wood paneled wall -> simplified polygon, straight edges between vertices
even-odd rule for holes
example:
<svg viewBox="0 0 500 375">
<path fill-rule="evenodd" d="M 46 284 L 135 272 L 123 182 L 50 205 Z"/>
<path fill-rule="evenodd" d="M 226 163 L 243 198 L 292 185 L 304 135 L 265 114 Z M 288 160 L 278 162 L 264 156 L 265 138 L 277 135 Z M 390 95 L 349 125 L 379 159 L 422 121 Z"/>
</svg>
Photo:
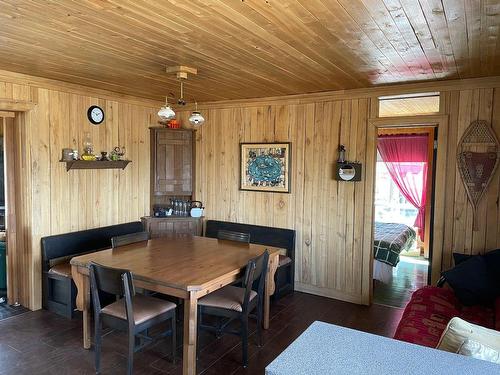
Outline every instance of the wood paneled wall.
<svg viewBox="0 0 500 375">
<path fill-rule="evenodd" d="M 137 220 L 142 216 L 149 213 L 149 132 L 148 127 L 156 122 L 156 112 L 159 106 L 135 104 L 118 97 L 114 101 L 110 92 L 106 99 L 89 92 L 74 93 L 64 89 L 58 90 L 0 81 L 0 98 L 32 101 L 36 104 L 33 110 L 18 115 L 15 120 L 20 132 L 19 146 L 22 157 L 21 194 L 26 197 L 24 204 L 25 220 L 22 227 L 24 240 L 23 269 L 13 270 L 20 273 L 14 276 L 17 282 L 13 298 L 33 309 L 41 308 L 41 259 L 40 238 L 44 236 Z M 126 156 L 133 162 L 124 170 L 74 170 L 67 172 L 64 164 L 59 162 L 62 148 L 67 147 L 81 150 L 86 131 L 90 133 L 96 152 L 109 151 L 117 145 L 126 147 Z M 99 126 L 91 126 L 86 115 L 89 105 L 100 105 L 105 111 L 105 122 Z"/>
<path fill-rule="evenodd" d="M 377 95 L 401 94 L 415 91 L 413 84 L 399 87 L 295 97 L 219 103 L 211 103 L 206 107 L 200 106 L 208 122 L 198 130 L 196 137 L 196 198 L 205 202 L 207 218 L 227 220 L 295 229 L 297 233 L 296 289 L 360 303 L 369 302 L 370 284 L 374 155 L 367 151 L 375 141 L 369 118 L 376 116 Z M 18 279 L 19 301 L 32 309 L 41 307 L 40 240 L 41 236 L 135 220 L 149 211 L 149 159 L 148 126 L 156 121 L 155 113 L 161 104 L 102 91 L 16 75 L 7 76 L 0 70 L 0 99 L 33 101 L 34 108 L 16 117 L 16 124 L 19 128 L 18 146 L 21 157 L 20 193 L 24 196 L 21 209 L 26 220 L 19 224 L 18 232 L 24 247 L 21 259 L 24 269 Z M 471 209 L 456 168 L 456 145 L 471 120 L 484 119 L 491 122 L 500 136 L 500 80 L 496 77 L 496 89 L 491 80 L 485 80 L 436 83 L 422 86 L 422 91 L 442 91 L 442 114 L 448 117 L 446 129 L 442 129 L 439 153 L 445 153 L 438 177 L 445 180 L 444 200 L 436 203 L 436 216 L 444 218 L 437 232 L 435 247 L 440 255 L 433 260 L 437 274 L 452 265 L 451 252 L 477 253 L 500 246 L 500 228 L 499 219 L 500 170 L 496 175 L 478 211 L 479 232 L 472 232 Z M 276 141 L 292 141 L 292 193 L 285 194 L 239 191 L 239 142 Z M 62 147 L 76 147 L 80 150 L 85 131 L 91 131 L 96 150 L 109 150 L 116 145 L 126 145 L 128 157 L 134 162 L 124 171 L 67 171 L 59 161 Z M 333 178 L 333 167 L 339 143 L 347 146 L 348 158 L 363 163 L 363 181 L 356 183 L 338 183 Z M 94 103 L 106 109 L 106 122 L 99 127 L 93 127 L 86 121 L 86 109 Z M 179 113 L 182 122 L 187 123 L 188 111 Z"/>
<path fill-rule="evenodd" d="M 208 122 L 197 131 L 196 198 L 204 202 L 206 208 L 205 214 L 208 218 L 295 229 L 297 230 L 296 264 L 297 288 L 303 290 L 361 303 L 362 281 L 363 240 L 365 236 L 364 217 L 370 215 L 371 207 L 365 207 L 365 181 L 354 184 L 339 183 L 333 180 L 334 164 L 339 143 L 346 145 L 349 158 L 365 163 L 367 120 L 369 116 L 369 98 L 304 104 L 267 105 L 221 109 L 211 109 L 204 113 Z M 239 191 L 239 142 L 270 142 L 274 141 L 292 141 L 291 194 Z"/>
<path fill-rule="evenodd" d="M 447 92 L 442 94 L 443 111 L 449 115 L 449 124 L 447 150 L 439 150 L 447 153 L 446 169 L 437 173 L 445 173 L 446 185 L 446 192 L 444 204 L 444 215 L 445 219 L 443 235 L 443 249 L 442 268 L 447 269 L 453 265 L 452 252 L 457 252 L 469 254 L 477 254 L 500 247 L 500 210 L 499 206 L 500 190 L 500 169 L 497 170 L 486 193 L 483 197 L 478 207 L 476 217 L 478 230 L 473 232 L 473 213 L 472 206 L 468 199 L 456 165 L 457 145 L 464 132 L 471 122 L 475 120 L 485 120 L 491 124 L 498 138 L 500 139 L 500 84 L 498 88 L 474 89 Z"/>
<path fill-rule="evenodd" d="M 240 102 L 236 105 L 224 102 L 219 109 L 214 102 L 203 112 L 208 122 L 199 129 L 197 136 L 197 165 L 196 198 L 205 202 L 207 218 L 288 228 L 297 230 L 296 267 L 296 288 L 300 290 L 366 304 L 369 300 L 371 276 L 373 181 L 373 157 L 367 150 L 374 141 L 374 130 L 367 120 L 377 114 L 377 97 L 330 100 L 323 98 L 315 102 L 302 104 L 296 100 L 283 100 L 276 104 L 250 102 L 246 105 Z M 472 211 L 456 166 L 456 149 L 461 136 L 472 120 L 483 119 L 491 123 L 500 137 L 500 83 L 498 88 L 475 88 L 443 91 L 441 114 L 449 119 L 441 128 L 438 152 L 445 167 L 437 171 L 437 178 L 444 178 L 444 200 L 436 204 L 433 281 L 437 279 L 441 271 L 452 266 L 452 252 L 480 253 L 500 246 L 500 228 L 499 219 L 500 170 L 498 170 L 478 211 L 479 231 L 472 231 Z M 239 142 L 269 142 L 274 141 L 292 141 L 292 194 L 283 194 L 239 191 Z M 339 183 L 333 179 L 333 169 L 339 144 L 344 144 L 348 151 L 348 159 L 363 163 L 363 181 L 358 183 Z M 439 83 L 428 88 L 439 92 Z M 181 119 L 187 123 L 187 113 Z"/>
</svg>

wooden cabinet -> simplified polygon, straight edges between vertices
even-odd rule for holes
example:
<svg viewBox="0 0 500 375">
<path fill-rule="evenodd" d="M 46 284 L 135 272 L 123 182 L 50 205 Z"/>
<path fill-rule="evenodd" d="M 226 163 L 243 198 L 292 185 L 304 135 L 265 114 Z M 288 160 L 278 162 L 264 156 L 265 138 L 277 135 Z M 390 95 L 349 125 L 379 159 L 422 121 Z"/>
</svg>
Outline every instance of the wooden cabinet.
<svg viewBox="0 0 500 375">
<path fill-rule="evenodd" d="M 145 231 L 150 233 L 151 238 L 159 238 L 171 233 L 191 234 L 199 236 L 202 235 L 202 218 L 182 217 L 143 217 L 142 220 Z"/>
<path fill-rule="evenodd" d="M 151 181 L 152 203 L 154 204 L 154 196 L 192 196 L 193 192 L 193 170 L 194 150 L 193 143 L 194 139 L 192 130 L 157 128 L 151 128 Z M 165 202 L 161 198 L 160 203 Z"/>
<path fill-rule="evenodd" d="M 194 183 L 194 131 L 182 129 L 172 129 L 153 127 L 150 129 L 151 155 L 151 216 L 142 218 L 145 230 L 149 232 L 152 238 L 161 237 L 170 233 L 176 233 L 198 235 L 202 235 L 202 219 L 182 216 L 176 216 L 158 217 L 154 216 L 155 209 L 169 207 L 171 197 L 183 200 L 189 200 L 193 199 Z"/>
</svg>

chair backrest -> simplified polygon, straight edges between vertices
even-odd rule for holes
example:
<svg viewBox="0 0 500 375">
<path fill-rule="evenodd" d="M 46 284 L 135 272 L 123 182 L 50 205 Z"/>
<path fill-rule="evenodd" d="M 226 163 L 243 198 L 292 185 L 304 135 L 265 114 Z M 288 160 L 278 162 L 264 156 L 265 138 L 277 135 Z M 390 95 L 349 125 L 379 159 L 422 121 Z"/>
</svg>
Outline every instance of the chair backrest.
<svg viewBox="0 0 500 375">
<path fill-rule="evenodd" d="M 239 232 L 226 230 L 218 230 L 217 234 L 217 238 L 221 240 L 226 240 L 235 241 L 239 242 L 250 243 L 250 234 L 248 233 Z"/>
<path fill-rule="evenodd" d="M 264 253 L 248 262 L 243 282 L 243 286 L 245 289 L 245 294 L 243 304 L 243 310 L 245 310 L 248 303 L 251 291 L 254 290 L 257 292 L 259 300 L 259 305 L 261 305 L 263 301 L 263 294 L 267 273 L 269 258 L 269 252 L 266 250 Z"/>
<path fill-rule="evenodd" d="M 148 241 L 150 236 L 148 232 L 142 231 L 140 232 L 132 233 L 119 236 L 116 236 L 111 238 L 111 242 L 112 248 L 116 248 L 122 246 L 135 243 Z"/>
<path fill-rule="evenodd" d="M 102 292 L 116 296 L 119 298 L 125 297 L 128 305 L 135 293 L 134 287 L 132 281 L 132 276 L 129 270 L 108 267 L 92 262 L 89 264 L 89 271 L 90 281 L 92 300 L 94 304 L 94 310 L 96 314 L 100 313 L 101 307 L 100 292 Z"/>
</svg>

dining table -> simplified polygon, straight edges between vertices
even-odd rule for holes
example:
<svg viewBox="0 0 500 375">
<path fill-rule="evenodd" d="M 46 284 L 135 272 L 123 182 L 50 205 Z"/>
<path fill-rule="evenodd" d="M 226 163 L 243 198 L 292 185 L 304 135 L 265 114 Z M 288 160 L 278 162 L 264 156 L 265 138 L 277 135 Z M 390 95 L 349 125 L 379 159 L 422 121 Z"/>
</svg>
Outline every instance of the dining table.
<svg viewBox="0 0 500 375">
<path fill-rule="evenodd" d="M 83 314 L 83 346 L 88 350 L 91 346 L 89 263 L 93 262 L 104 266 L 130 270 L 132 274 L 135 287 L 183 299 L 184 314 L 183 327 L 183 374 L 196 375 L 197 303 L 200 298 L 214 291 L 241 279 L 248 261 L 262 254 L 267 250 L 269 254 L 268 270 L 264 292 L 264 310 L 263 329 L 269 328 L 269 318 L 270 298 L 275 289 L 274 277 L 279 261 L 279 255 L 283 250 L 276 247 L 181 234 L 172 234 L 164 237 L 90 253 L 72 258 L 70 262 L 72 269 L 72 276 L 77 288 L 76 306 Z"/>
</svg>

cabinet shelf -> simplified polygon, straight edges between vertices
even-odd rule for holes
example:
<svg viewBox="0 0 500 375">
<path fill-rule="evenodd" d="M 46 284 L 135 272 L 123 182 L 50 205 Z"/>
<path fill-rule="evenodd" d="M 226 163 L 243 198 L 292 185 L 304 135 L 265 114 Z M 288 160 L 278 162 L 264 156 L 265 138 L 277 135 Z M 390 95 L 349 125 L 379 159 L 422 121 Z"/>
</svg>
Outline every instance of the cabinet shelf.
<svg viewBox="0 0 500 375">
<path fill-rule="evenodd" d="M 62 163 L 66 163 L 66 167 L 67 171 L 74 169 L 125 169 L 130 162 L 130 160 L 108 161 L 89 161 L 83 160 L 65 161 L 61 160 Z"/>
</svg>

